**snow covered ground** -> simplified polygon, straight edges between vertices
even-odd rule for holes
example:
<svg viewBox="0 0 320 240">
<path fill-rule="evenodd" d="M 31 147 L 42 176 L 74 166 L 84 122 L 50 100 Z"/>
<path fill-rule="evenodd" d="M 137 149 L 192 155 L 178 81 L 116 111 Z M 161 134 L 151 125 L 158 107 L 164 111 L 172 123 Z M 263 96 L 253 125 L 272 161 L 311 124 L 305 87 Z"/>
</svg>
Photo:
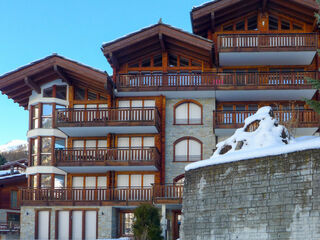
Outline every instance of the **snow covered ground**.
<svg viewBox="0 0 320 240">
<path fill-rule="evenodd" d="M 270 107 L 263 107 L 258 110 L 257 113 L 251 116 L 246 119 L 244 127 L 239 129 L 229 138 L 224 141 L 217 144 L 217 149 L 212 157 L 209 159 L 196 162 L 190 164 L 185 167 L 185 171 L 202 167 L 226 163 L 243 160 L 289 153 L 292 152 L 320 148 L 320 137 L 307 136 L 294 139 L 288 132 L 286 128 L 278 123 L 276 119 L 272 117 L 272 112 Z M 247 130 L 254 123 L 256 123 L 257 128 L 250 131 Z M 225 154 L 223 150 L 227 151 Z"/>
</svg>

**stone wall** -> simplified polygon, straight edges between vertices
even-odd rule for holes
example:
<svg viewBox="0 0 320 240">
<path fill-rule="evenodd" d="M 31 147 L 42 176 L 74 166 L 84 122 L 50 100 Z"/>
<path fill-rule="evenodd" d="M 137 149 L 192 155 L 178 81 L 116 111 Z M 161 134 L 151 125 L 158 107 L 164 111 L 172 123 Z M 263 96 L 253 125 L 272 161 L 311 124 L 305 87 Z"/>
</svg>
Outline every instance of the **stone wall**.
<svg viewBox="0 0 320 240">
<path fill-rule="evenodd" d="M 50 207 L 32 207 L 23 206 L 21 209 L 21 222 L 20 239 L 25 240 L 34 239 L 35 235 L 35 209 L 46 209 L 46 210 L 50 209 L 51 213 L 51 217 L 50 222 L 51 222 L 50 229 L 50 233 L 51 239 L 55 239 L 55 217 L 56 219 L 55 212 L 57 210 L 73 210 L 82 209 L 80 210 L 86 209 L 90 210 L 90 208 L 97 209 L 97 207 L 72 207 L 68 206 Z M 117 228 L 116 209 L 112 207 L 108 206 L 100 206 L 98 213 L 98 238 L 102 239 L 107 238 L 116 237 L 117 232 Z"/>
<path fill-rule="evenodd" d="M 181 162 L 173 162 L 173 143 L 178 139 L 185 136 L 192 136 L 202 141 L 203 145 L 203 159 L 206 159 L 212 156 L 216 143 L 215 142 L 215 136 L 213 132 L 213 112 L 215 109 L 215 98 L 196 99 L 192 99 L 199 102 L 203 107 L 203 125 L 173 125 L 173 113 L 174 105 L 182 100 L 187 100 L 188 98 L 184 99 L 166 99 L 166 118 L 165 141 L 165 160 L 166 158 L 165 167 L 165 183 L 172 183 L 173 179 L 178 176 L 184 173 L 184 167 L 189 163 Z"/>
<path fill-rule="evenodd" d="M 320 150 L 318 149 L 255 159 L 217 165 L 197 169 L 186 172 L 183 206 L 182 240 L 218 240 L 235 239 L 240 240 L 299 239 L 308 240 L 320 239 Z"/>
</svg>

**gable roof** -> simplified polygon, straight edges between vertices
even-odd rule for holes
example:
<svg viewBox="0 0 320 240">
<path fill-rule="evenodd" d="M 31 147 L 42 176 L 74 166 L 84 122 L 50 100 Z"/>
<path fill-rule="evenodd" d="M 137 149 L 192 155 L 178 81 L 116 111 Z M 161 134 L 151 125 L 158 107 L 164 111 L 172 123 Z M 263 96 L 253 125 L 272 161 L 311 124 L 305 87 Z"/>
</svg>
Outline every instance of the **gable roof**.
<svg viewBox="0 0 320 240">
<path fill-rule="evenodd" d="M 211 40 L 202 37 L 182 30 L 160 22 L 159 23 L 142 29 L 113 41 L 103 44 L 101 49 L 111 65 L 117 67 L 117 65 L 127 62 L 131 59 L 145 55 L 152 52 L 164 50 L 162 48 L 172 48 L 177 47 L 182 48 L 186 51 L 192 51 L 196 53 L 198 51 L 199 56 L 208 57 L 210 56 L 213 44 Z"/>
<path fill-rule="evenodd" d="M 29 98 L 32 93 L 32 90 L 39 90 L 40 86 L 45 83 L 57 79 L 61 79 L 71 85 L 75 84 L 80 86 L 89 87 L 98 91 L 105 91 L 104 87 L 108 79 L 108 73 L 101 71 L 80 63 L 55 54 L 36 61 L 0 76 L 0 90 L 10 98 L 11 98 L 21 106 L 25 108 L 27 107 Z"/>
<path fill-rule="evenodd" d="M 318 11 L 319 7 L 315 0 L 310 0 L 216 0 L 204 4 L 198 7 L 194 7 L 190 13 L 193 33 L 205 37 L 209 28 L 210 30 L 214 21 L 215 26 L 233 18 L 236 18 L 247 13 L 251 11 L 258 10 L 259 8 L 264 9 L 271 9 L 279 11 L 286 15 L 289 15 L 299 20 L 308 22 L 312 24 L 314 20 L 314 12 Z M 212 13 L 214 13 L 214 17 L 212 17 Z"/>
</svg>

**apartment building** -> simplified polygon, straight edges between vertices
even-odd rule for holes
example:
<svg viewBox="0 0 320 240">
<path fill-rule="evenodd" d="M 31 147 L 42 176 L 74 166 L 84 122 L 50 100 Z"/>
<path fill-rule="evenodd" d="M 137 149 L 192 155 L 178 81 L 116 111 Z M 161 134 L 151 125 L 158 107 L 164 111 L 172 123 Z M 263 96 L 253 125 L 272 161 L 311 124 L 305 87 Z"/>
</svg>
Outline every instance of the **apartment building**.
<svg viewBox="0 0 320 240">
<path fill-rule="evenodd" d="M 141 203 L 153 203 L 161 209 L 163 232 L 167 239 L 178 239 L 184 175 L 184 167 L 191 162 L 209 158 L 215 150 L 216 143 L 228 137 L 243 124 L 243 120 L 262 106 L 272 105 L 279 121 L 290 126 L 296 136 L 319 134 L 319 116 L 305 104 L 304 99 L 319 99 L 319 93 L 306 81 L 306 77 L 318 78 L 318 28 L 314 14 L 318 7 L 314 0 L 236 0 L 215 0 L 194 9 L 190 12 L 193 34 L 161 22 L 116 40 L 102 45 L 102 51 L 113 70 L 112 75 L 55 54 L 8 73 L 0 77 L 0 90 L 30 112 L 28 137 L 29 145 L 28 188 L 21 189 L 19 193 L 21 205 L 21 239 L 90 239 L 126 236 L 132 236 L 133 209 Z"/>
</svg>

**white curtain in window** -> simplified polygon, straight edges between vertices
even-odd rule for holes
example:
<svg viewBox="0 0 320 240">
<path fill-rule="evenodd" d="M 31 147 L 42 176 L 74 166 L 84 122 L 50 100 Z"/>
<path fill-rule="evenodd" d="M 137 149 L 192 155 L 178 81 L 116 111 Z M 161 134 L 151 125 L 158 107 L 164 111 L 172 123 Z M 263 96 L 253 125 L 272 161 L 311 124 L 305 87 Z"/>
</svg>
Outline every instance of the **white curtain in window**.
<svg viewBox="0 0 320 240">
<path fill-rule="evenodd" d="M 192 124 L 201 123 L 201 107 L 196 104 L 193 103 L 189 103 L 189 123 Z"/>
<path fill-rule="evenodd" d="M 152 183 L 153 185 L 154 183 L 154 175 L 149 174 L 145 174 L 144 176 L 143 174 L 143 186 L 146 187 L 150 187 Z"/>
<path fill-rule="evenodd" d="M 121 108 L 129 108 L 130 106 L 130 101 L 124 100 L 122 100 L 118 102 L 118 106 Z"/>
<path fill-rule="evenodd" d="M 187 152 L 188 144 L 188 140 L 184 140 L 179 142 L 175 145 L 175 161 L 186 161 L 187 159 Z"/>
<path fill-rule="evenodd" d="M 68 240 L 69 238 L 69 211 L 59 211 L 58 219 L 59 217 L 58 226 L 58 239 L 61 240 Z"/>
<path fill-rule="evenodd" d="M 144 107 L 155 107 L 155 100 L 144 100 Z"/>
<path fill-rule="evenodd" d="M 119 137 L 118 140 L 118 147 L 123 148 L 128 148 L 129 146 L 129 138 L 127 137 Z"/>
<path fill-rule="evenodd" d="M 106 148 L 107 146 L 107 140 L 98 140 L 98 148 Z"/>
<path fill-rule="evenodd" d="M 141 108 L 142 106 L 142 100 L 132 100 L 131 105 L 132 103 L 132 108 L 137 108 L 137 107 Z"/>
<path fill-rule="evenodd" d="M 73 240 L 77 240 L 82 239 L 82 211 L 73 211 L 72 214 L 72 238 Z"/>
<path fill-rule="evenodd" d="M 176 119 L 175 119 L 177 124 L 186 124 L 188 119 L 188 105 L 189 104 L 185 103 L 180 105 L 176 108 L 175 112 L 176 111 L 175 115 Z"/>
<path fill-rule="evenodd" d="M 189 161 L 196 161 L 200 160 L 201 154 L 201 144 L 198 142 L 194 140 L 191 140 L 190 138 L 189 143 Z"/>
<path fill-rule="evenodd" d="M 83 177 L 73 177 L 72 180 L 72 187 L 75 188 L 83 188 Z"/>
<path fill-rule="evenodd" d="M 73 147 L 76 148 L 83 148 L 84 146 L 84 141 L 82 140 L 74 140 L 73 143 Z"/>
<path fill-rule="evenodd" d="M 134 147 L 132 148 L 136 147 L 141 148 L 142 146 L 142 137 L 132 137 L 131 140 L 131 147 Z"/>
<path fill-rule="evenodd" d="M 143 146 L 146 147 L 154 147 L 155 143 L 154 141 L 154 137 L 144 137 L 144 142 Z"/>
<path fill-rule="evenodd" d="M 85 188 L 88 189 L 92 189 L 96 187 L 96 177 L 86 177 L 85 180 Z"/>
<path fill-rule="evenodd" d="M 131 187 L 141 187 L 141 183 L 142 177 L 140 174 L 132 174 L 131 177 Z"/>
<path fill-rule="evenodd" d="M 120 174 L 122 175 L 118 175 L 117 178 L 117 186 L 120 187 L 128 187 L 129 185 L 129 175 Z"/>
<path fill-rule="evenodd" d="M 87 150 L 89 148 L 96 148 L 96 140 L 86 140 L 86 146 Z"/>
</svg>

